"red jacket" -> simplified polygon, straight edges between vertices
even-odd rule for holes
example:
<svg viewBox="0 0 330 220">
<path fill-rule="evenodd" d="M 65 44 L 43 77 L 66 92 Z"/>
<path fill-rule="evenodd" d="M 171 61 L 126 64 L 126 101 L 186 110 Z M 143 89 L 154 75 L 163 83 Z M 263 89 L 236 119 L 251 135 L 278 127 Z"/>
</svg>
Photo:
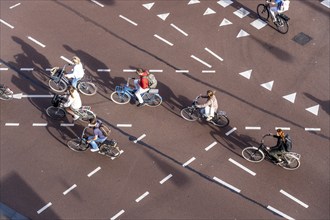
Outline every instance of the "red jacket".
<svg viewBox="0 0 330 220">
<path fill-rule="evenodd" d="M 148 76 L 148 72 L 146 71 L 144 72 L 140 75 L 140 79 L 139 83 L 140 87 L 144 89 L 149 88 L 149 82 L 147 76 Z"/>
</svg>

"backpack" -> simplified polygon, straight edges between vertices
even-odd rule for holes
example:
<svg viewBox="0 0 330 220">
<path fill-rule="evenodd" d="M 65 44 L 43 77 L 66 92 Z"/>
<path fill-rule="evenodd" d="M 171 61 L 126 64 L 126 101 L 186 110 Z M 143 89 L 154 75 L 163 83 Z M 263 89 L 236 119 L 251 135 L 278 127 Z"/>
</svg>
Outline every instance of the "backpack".
<svg viewBox="0 0 330 220">
<path fill-rule="evenodd" d="M 100 123 L 99 128 L 102 132 L 105 137 L 109 136 L 110 132 L 111 134 L 111 129 L 103 123 L 101 122 L 103 121 L 98 120 L 99 125 Z"/>
<path fill-rule="evenodd" d="M 292 150 L 292 142 L 291 138 L 287 133 L 285 136 L 285 150 L 289 152 L 290 151 Z"/>
<path fill-rule="evenodd" d="M 290 1 L 288 0 L 283 0 L 282 3 L 280 10 L 282 13 L 289 10 Z"/>
<path fill-rule="evenodd" d="M 153 89 L 156 88 L 157 84 L 157 81 L 154 75 L 154 74 L 149 73 L 147 77 L 149 82 L 149 88 Z"/>
</svg>

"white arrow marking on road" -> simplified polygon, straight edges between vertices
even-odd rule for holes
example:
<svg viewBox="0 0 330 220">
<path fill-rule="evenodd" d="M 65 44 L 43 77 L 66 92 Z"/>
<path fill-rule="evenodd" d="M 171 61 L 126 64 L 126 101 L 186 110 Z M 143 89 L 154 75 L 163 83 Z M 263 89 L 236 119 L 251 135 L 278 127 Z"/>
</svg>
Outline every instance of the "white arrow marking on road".
<svg viewBox="0 0 330 220">
<path fill-rule="evenodd" d="M 13 26 L 1 19 L 0 18 L 0 22 L 9 27 L 12 29 L 15 27 Z"/>
<path fill-rule="evenodd" d="M 188 5 L 199 3 L 201 2 L 198 0 L 190 0 L 188 3 Z"/>
<path fill-rule="evenodd" d="M 157 15 L 158 17 L 165 21 L 167 17 L 168 17 L 170 13 L 163 13 L 165 14 L 161 14 Z"/>
<path fill-rule="evenodd" d="M 217 2 L 218 4 L 225 8 L 226 7 L 233 3 L 231 0 L 221 0 Z"/>
<path fill-rule="evenodd" d="M 210 8 L 207 8 L 203 15 L 206 15 L 215 14 L 216 12 Z"/>
<path fill-rule="evenodd" d="M 250 79 L 252 71 L 252 69 L 242 72 L 239 73 L 240 75 L 248 79 Z"/>
<path fill-rule="evenodd" d="M 63 56 L 60 57 L 60 58 L 67 62 L 71 64 L 74 64 L 71 60 Z"/>
<path fill-rule="evenodd" d="M 282 97 L 285 99 L 291 102 L 292 103 L 296 102 L 295 101 L 296 95 L 296 93 L 291 93 L 293 94 L 290 94 Z"/>
<path fill-rule="evenodd" d="M 204 61 L 193 55 L 191 55 L 191 59 L 192 58 L 196 60 L 210 68 L 212 67 L 212 66 Z"/>
<path fill-rule="evenodd" d="M 30 36 L 28 36 L 28 40 L 29 39 L 40 46 L 44 48 L 45 47 L 47 46 L 43 44 Z"/>
<path fill-rule="evenodd" d="M 18 3 L 14 5 L 9 8 L 12 9 L 20 5 L 22 3 Z"/>
<path fill-rule="evenodd" d="M 219 26 L 224 26 L 232 24 L 232 22 L 231 22 L 225 18 L 224 18 L 220 24 Z"/>
<path fill-rule="evenodd" d="M 304 109 L 310 112 L 315 115 L 318 115 L 319 107 L 319 105 L 317 105 Z"/>
<path fill-rule="evenodd" d="M 205 50 L 215 57 L 221 61 L 223 61 L 223 59 L 218 55 L 209 49 L 207 48 L 205 48 Z"/>
<path fill-rule="evenodd" d="M 237 16 L 241 18 L 242 18 L 248 15 L 250 12 L 243 8 L 240 8 L 240 9 L 234 12 L 233 13 Z"/>
<path fill-rule="evenodd" d="M 250 34 L 245 31 L 241 29 L 236 38 L 245 37 L 245 36 L 249 36 Z"/>
<path fill-rule="evenodd" d="M 270 91 L 272 90 L 273 85 L 274 81 L 269 81 L 271 82 L 264 83 L 260 85 Z"/>
<path fill-rule="evenodd" d="M 153 7 L 154 3 L 154 2 L 150 3 L 144 4 L 142 6 L 149 10 Z"/>
</svg>

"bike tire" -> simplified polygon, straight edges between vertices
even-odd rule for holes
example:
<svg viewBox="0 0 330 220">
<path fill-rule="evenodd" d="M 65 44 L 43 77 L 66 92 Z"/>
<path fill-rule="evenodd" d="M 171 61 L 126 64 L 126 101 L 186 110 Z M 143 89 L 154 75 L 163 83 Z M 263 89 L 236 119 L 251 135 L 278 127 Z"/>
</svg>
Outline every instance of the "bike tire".
<svg viewBox="0 0 330 220">
<path fill-rule="evenodd" d="M 48 83 L 49 87 L 54 91 L 58 93 L 62 93 L 66 91 L 67 89 L 67 84 L 61 79 L 57 84 L 54 80 L 50 79 Z"/>
<path fill-rule="evenodd" d="M 80 152 L 85 151 L 87 150 L 89 146 L 85 144 L 83 144 L 81 143 L 81 139 L 79 138 L 74 138 L 76 139 L 72 139 L 67 142 L 67 144 L 68 148 L 76 152 Z"/>
<path fill-rule="evenodd" d="M 187 108 L 183 108 L 180 112 L 181 115 L 185 120 L 190 121 L 195 121 L 199 118 L 198 109 L 196 109 L 192 107 L 185 107 Z"/>
<path fill-rule="evenodd" d="M 284 160 L 282 162 L 278 163 L 278 165 L 287 170 L 295 170 L 299 168 L 300 166 L 300 160 L 296 158 L 291 156 L 291 155 L 288 154 L 284 156 Z"/>
<path fill-rule="evenodd" d="M 51 106 L 47 108 L 46 111 L 47 114 L 50 118 L 58 120 L 64 118 L 66 115 L 66 111 L 64 109 L 52 106 Z"/>
<path fill-rule="evenodd" d="M 120 150 L 119 148 L 115 146 L 111 146 L 110 144 L 103 144 L 100 148 L 100 149 L 99 153 L 106 156 L 113 158 L 120 156 L 121 152 L 120 154 Z"/>
<path fill-rule="evenodd" d="M 4 94 L 0 95 L 0 99 L 3 100 L 9 100 L 13 99 L 13 93 L 8 94 L 2 93 Z"/>
<path fill-rule="evenodd" d="M 130 95 L 125 92 L 120 92 L 114 91 L 116 92 L 113 92 L 110 96 L 111 99 L 114 103 L 119 104 L 127 104 L 130 100 L 131 99 Z"/>
<path fill-rule="evenodd" d="M 230 122 L 228 117 L 224 115 L 218 115 L 218 116 L 213 118 L 211 122 L 215 125 L 219 127 L 225 127 L 229 125 L 229 121 Z"/>
<path fill-rule="evenodd" d="M 275 17 L 277 18 L 277 22 L 275 23 L 276 27 L 276 28 L 278 31 L 279 32 L 282 34 L 286 34 L 287 33 L 289 29 L 288 22 L 280 16 L 278 15 Z"/>
<path fill-rule="evenodd" d="M 96 118 L 96 115 L 90 110 L 85 109 L 83 113 L 81 113 L 81 117 L 80 115 L 79 119 L 81 121 L 87 122 L 91 121 Z"/>
<path fill-rule="evenodd" d="M 78 91 L 87 96 L 92 96 L 96 94 L 97 92 L 97 88 L 94 83 L 90 82 L 79 82 L 78 86 L 77 87 Z"/>
<path fill-rule="evenodd" d="M 264 21 L 268 21 L 270 14 L 268 13 L 270 13 L 265 4 L 259 4 L 257 7 L 257 13 L 259 18 Z"/>
<path fill-rule="evenodd" d="M 142 97 L 147 106 L 152 107 L 156 107 L 160 105 L 161 105 L 162 101 L 162 97 L 158 94 L 145 93 Z"/>
<path fill-rule="evenodd" d="M 265 154 L 261 151 L 257 149 L 259 148 L 253 147 L 246 147 L 246 148 L 242 150 L 242 154 L 243 158 L 249 161 L 249 162 L 253 162 L 255 163 L 260 162 L 265 159 Z"/>
</svg>

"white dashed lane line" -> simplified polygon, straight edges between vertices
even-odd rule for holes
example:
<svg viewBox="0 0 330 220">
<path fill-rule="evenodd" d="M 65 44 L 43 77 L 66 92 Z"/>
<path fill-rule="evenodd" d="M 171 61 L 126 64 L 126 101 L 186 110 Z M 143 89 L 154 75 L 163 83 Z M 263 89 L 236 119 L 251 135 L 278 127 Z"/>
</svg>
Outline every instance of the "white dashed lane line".
<svg viewBox="0 0 330 220">
<path fill-rule="evenodd" d="M 261 130 L 261 127 L 255 126 L 246 126 L 245 129 L 248 130 Z"/>
<path fill-rule="evenodd" d="M 139 25 L 135 22 L 122 15 L 119 15 L 119 17 L 128 22 L 134 25 L 135 26 Z"/>
<path fill-rule="evenodd" d="M 28 39 L 32 41 L 38 45 L 44 48 L 47 46 L 43 44 L 42 43 L 35 39 L 30 36 L 28 36 Z"/>
<path fill-rule="evenodd" d="M 132 124 L 118 124 L 115 126 L 120 127 L 132 127 Z"/>
<path fill-rule="evenodd" d="M 37 127 L 43 127 L 49 125 L 46 123 L 33 123 L 32 126 Z"/>
<path fill-rule="evenodd" d="M 19 126 L 19 123 L 5 123 L 5 126 Z"/>
<path fill-rule="evenodd" d="M 229 131 L 226 133 L 224 134 L 227 136 L 234 132 L 234 131 L 238 129 L 235 127 L 233 128 Z"/>
<path fill-rule="evenodd" d="M 35 69 L 33 68 L 20 68 L 20 71 L 33 71 Z"/>
<path fill-rule="evenodd" d="M 0 18 L 0 22 L 8 27 L 12 29 L 15 27 L 13 26 L 1 19 Z"/>
<path fill-rule="evenodd" d="M 136 143 L 141 140 L 145 137 L 146 137 L 146 134 L 144 134 L 142 135 L 132 142 Z"/>
<path fill-rule="evenodd" d="M 75 184 L 73 185 L 65 191 L 64 190 L 63 195 L 66 195 L 67 194 L 72 190 L 78 186 Z"/>
<path fill-rule="evenodd" d="M 109 219 L 114 220 L 116 219 L 120 216 L 126 211 L 122 210 L 118 212 L 118 213 Z"/>
<path fill-rule="evenodd" d="M 213 70 L 202 70 L 202 73 L 215 73 L 217 71 Z"/>
<path fill-rule="evenodd" d="M 174 44 L 163 38 L 156 34 L 154 34 L 154 38 L 155 37 L 167 44 L 171 46 L 175 45 Z"/>
<path fill-rule="evenodd" d="M 293 196 L 281 189 L 280 192 L 281 193 L 291 199 L 299 204 L 305 208 L 308 208 L 309 206 L 303 202 Z"/>
<path fill-rule="evenodd" d="M 170 25 L 178 31 L 183 34 L 183 35 L 188 36 L 188 34 L 178 27 L 172 23 Z"/>
<path fill-rule="evenodd" d="M 44 211 L 53 204 L 50 202 L 36 212 L 39 214 L 40 214 Z"/>
<path fill-rule="evenodd" d="M 286 130 L 290 130 L 290 127 L 275 127 L 275 130 L 279 129 Z"/>
<path fill-rule="evenodd" d="M 71 64 L 73 64 L 73 62 L 69 59 L 63 56 L 60 56 L 61 59 Z"/>
<path fill-rule="evenodd" d="M 199 58 L 193 55 L 191 55 L 191 59 L 192 58 L 201 63 L 210 68 L 212 67 L 212 66 Z"/>
<path fill-rule="evenodd" d="M 8 8 L 11 9 L 12 9 L 22 4 L 20 3 L 18 3 L 12 6 Z"/>
<path fill-rule="evenodd" d="M 321 131 L 321 128 L 305 128 L 305 131 Z"/>
<path fill-rule="evenodd" d="M 234 160 L 230 158 L 229 157 L 229 161 L 240 168 L 252 175 L 255 176 L 256 174 L 256 173 L 247 168 Z"/>
<path fill-rule="evenodd" d="M 61 123 L 60 126 L 65 127 L 71 127 L 75 125 L 71 123 L 70 123 Z"/>
<path fill-rule="evenodd" d="M 189 70 L 177 70 L 174 72 L 181 73 L 189 73 Z"/>
<path fill-rule="evenodd" d="M 222 180 L 216 177 L 213 177 L 213 181 L 214 180 L 219 183 L 234 191 L 238 193 L 240 193 L 241 190 L 235 187 L 230 184 L 229 184 Z"/>
<path fill-rule="evenodd" d="M 193 157 L 190 159 L 181 166 L 185 167 L 195 160 L 197 158 Z"/>
<path fill-rule="evenodd" d="M 276 209 L 271 206 L 268 205 L 267 208 L 268 209 L 281 216 L 287 219 L 293 220 L 295 219 L 291 217 L 280 211 Z"/>
<path fill-rule="evenodd" d="M 207 48 L 205 48 L 205 50 L 215 57 L 221 61 L 223 61 L 223 58 L 222 58 L 214 52 Z"/>
<path fill-rule="evenodd" d="M 98 167 L 95 169 L 86 176 L 90 177 L 100 170 L 101 170 L 101 167 Z"/>
<path fill-rule="evenodd" d="M 97 69 L 97 72 L 110 72 L 112 70 L 108 69 Z"/>
<path fill-rule="evenodd" d="M 101 7 L 104 7 L 104 5 L 99 2 L 95 0 L 92 0 L 90 1 L 96 4 Z"/>
<path fill-rule="evenodd" d="M 208 151 L 209 150 L 217 144 L 217 142 L 213 142 L 213 143 L 206 147 L 205 150 L 206 151 Z"/>
<path fill-rule="evenodd" d="M 163 184 L 173 176 L 174 175 L 170 174 L 169 175 L 162 179 L 162 180 L 158 183 Z"/>
<path fill-rule="evenodd" d="M 147 191 L 135 200 L 137 203 L 139 202 L 147 196 L 149 195 L 149 192 Z"/>
</svg>

